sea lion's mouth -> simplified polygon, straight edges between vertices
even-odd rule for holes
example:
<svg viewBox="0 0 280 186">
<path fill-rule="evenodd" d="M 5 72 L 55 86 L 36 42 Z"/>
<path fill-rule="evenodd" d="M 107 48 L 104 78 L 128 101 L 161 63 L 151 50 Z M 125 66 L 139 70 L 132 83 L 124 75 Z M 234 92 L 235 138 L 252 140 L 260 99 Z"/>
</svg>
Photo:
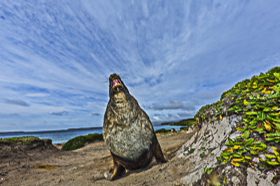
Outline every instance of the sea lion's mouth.
<svg viewBox="0 0 280 186">
<path fill-rule="evenodd" d="M 123 86 L 119 80 L 118 79 L 114 79 L 113 82 L 112 89 L 117 92 L 121 91 L 120 90 L 121 88 L 122 90 Z"/>
</svg>

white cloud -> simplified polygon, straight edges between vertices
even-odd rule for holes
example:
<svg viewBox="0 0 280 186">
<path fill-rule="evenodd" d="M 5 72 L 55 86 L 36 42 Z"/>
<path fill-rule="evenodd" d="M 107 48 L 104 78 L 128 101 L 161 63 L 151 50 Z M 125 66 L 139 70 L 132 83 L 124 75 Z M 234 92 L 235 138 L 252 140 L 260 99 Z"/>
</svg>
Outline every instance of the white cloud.
<svg viewBox="0 0 280 186">
<path fill-rule="evenodd" d="M 66 111 L 62 111 L 60 112 L 52 112 L 51 115 L 60 116 L 68 115 L 70 113 Z"/>
<path fill-rule="evenodd" d="M 152 118 L 152 122 L 159 122 L 172 121 L 176 121 L 180 120 L 180 116 L 178 115 L 166 114 L 168 115 L 157 116 L 153 116 Z"/>
<path fill-rule="evenodd" d="M 28 97 L 46 97 L 50 96 L 50 94 L 40 93 L 30 93 L 25 95 Z"/>
<path fill-rule="evenodd" d="M 181 102 L 183 101 L 173 100 L 169 100 L 169 101 L 162 104 L 160 103 L 153 103 L 152 107 L 151 108 L 151 109 L 158 110 L 175 110 L 179 109 L 186 110 L 195 110 L 195 106 L 192 104 L 188 104 Z"/>
</svg>

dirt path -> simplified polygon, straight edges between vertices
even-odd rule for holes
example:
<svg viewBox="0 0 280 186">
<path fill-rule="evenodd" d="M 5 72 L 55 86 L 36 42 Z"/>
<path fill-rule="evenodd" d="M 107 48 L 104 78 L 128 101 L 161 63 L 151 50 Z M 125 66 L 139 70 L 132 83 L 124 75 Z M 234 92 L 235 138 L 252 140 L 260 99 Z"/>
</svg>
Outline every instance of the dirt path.
<svg viewBox="0 0 280 186">
<path fill-rule="evenodd" d="M 26 185 L 71 185 L 75 186 L 82 185 L 84 186 L 89 185 L 175 185 L 179 183 L 179 179 L 183 172 L 177 168 L 180 163 L 185 163 L 173 157 L 176 150 L 177 150 L 191 137 L 192 133 L 181 132 L 176 134 L 158 135 L 158 139 L 165 156 L 170 161 L 164 164 L 156 164 L 155 159 L 147 168 L 134 171 L 129 171 L 121 178 L 112 182 L 105 179 L 103 174 L 113 167 L 111 156 L 104 142 L 97 142 L 89 144 L 80 149 L 70 152 L 61 151 L 54 147 L 47 149 L 40 149 L 35 151 L 25 152 L 17 149 L 16 153 L 0 161 L 0 185 L 21 185 L 19 186 Z"/>
</svg>

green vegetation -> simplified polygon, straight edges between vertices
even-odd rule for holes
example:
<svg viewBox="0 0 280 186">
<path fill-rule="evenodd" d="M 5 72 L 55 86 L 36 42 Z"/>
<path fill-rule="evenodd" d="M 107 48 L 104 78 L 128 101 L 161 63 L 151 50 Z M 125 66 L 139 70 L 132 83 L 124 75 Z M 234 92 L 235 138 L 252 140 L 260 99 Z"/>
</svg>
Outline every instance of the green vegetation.
<svg viewBox="0 0 280 186">
<path fill-rule="evenodd" d="M 184 125 L 189 126 L 197 122 L 196 121 L 196 120 L 192 118 L 190 119 L 188 119 L 182 120 L 178 122 L 177 121 L 177 125 Z"/>
<path fill-rule="evenodd" d="M 172 129 L 167 130 L 163 128 L 162 129 L 156 130 L 155 133 L 161 133 L 166 134 L 172 131 L 170 130 Z"/>
<path fill-rule="evenodd" d="M 188 127 L 180 127 L 180 131 L 188 130 Z"/>
<path fill-rule="evenodd" d="M 194 117 L 194 118 L 199 120 L 200 121 L 206 120 L 211 121 L 217 120 L 222 117 L 226 113 L 222 113 L 222 102 L 220 101 L 218 101 L 214 103 L 213 104 L 204 106 L 198 111 Z"/>
<path fill-rule="evenodd" d="M 258 76 L 254 76 L 250 79 L 245 80 L 236 84 L 233 88 L 223 93 L 219 101 L 211 105 L 207 105 L 201 108 L 195 116 L 196 119 L 201 121 L 205 120 L 212 121 L 220 119 L 225 115 L 231 115 L 236 114 L 241 116 L 242 118 L 236 129 L 242 133 L 242 135 L 233 139 L 228 138 L 228 140 L 225 144 L 228 148 L 225 149 L 217 159 L 220 163 L 225 164 L 230 163 L 239 168 L 240 163 L 254 167 L 256 167 L 261 170 L 279 165 L 280 165 L 279 145 L 280 139 L 280 111 L 279 107 L 280 103 L 280 67 L 275 67 L 266 73 L 262 73 Z M 259 163 L 254 162 L 251 160 L 255 157 L 259 158 Z"/>
<path fill-rule="evenodd" d="M 170 125 L 183 126 L 187 126 L 188 127 L 193 124 L 196 123 L 196 120 L 192 118 L 190 119 L 185 119 L 177 122 L 173 122 L 161 123 L 161 125 Z"/>
<path fill-rule="evenodd" d="M 205 165 L 204 171 L 205 173 L 210 174 L 212 173 L 213 169 L 210 169 L 206 166 Z"/>
<path fill-rule="evenodd" d="M 4 138 L 0 138 L 0 142 L 13 144 L 15 143 L 28 144 L 36 140 L 37 141 L 41 140 L 40 138 L 32 136 L 22 136 L 24 137 L 20 137 Z"/>
<path fill-rule="evenodd" d="M 189 119 L 180 121 L 178 122 L 183 122 L 184 123 L 188 126 L 189 126 L 196 123 L 196 120 L 192 118 L 193 119 Z"/>
<path fill-rule="evenodd" d="M 280 109 L 278 109 L 280 97 L 280 67 L 276 67 L 264 74 L 260 74 L 260 76 L 255 76 L 250 79 L 238 84 L 228 92 L 239 92 L 239 94 L 235 94 L 232 98 L 234 101 L 228 111 L 236 113 L 242 116 L 242 120 L 241 121 L 236 129 L 244 134 L 234 139 L 229 138 L 227 143 L 224 144 L 229 148 L 224 150 L 220 157 L 216 158 L 224 164 L 230 162 L 235 166 L 240 166 L 240 163 L 248 164 L 254 167 L 258 167 L 260 170 L 278 165 L 280 165 L 279 149 L 276 147 L 280 141 Z M 252 157 L 258 157 L 261 164 L 257 165 L 252 162 Z M 264 155 L 265 159 L 259 155 Z"/>
<path fill-rule="evenodd" d="M 63 145 L 62 150 L 68 151 L 77 149 L 83 147 L 85 143 L 90 143 L 98 140 L 99 141 L 103 140 L 103 135 L 101 134 L 93 133 L 95 134 L 90 134 L 83 136 L 78 136 L 74 138 L 73 138 L 68 141 Z"/>
</svg>

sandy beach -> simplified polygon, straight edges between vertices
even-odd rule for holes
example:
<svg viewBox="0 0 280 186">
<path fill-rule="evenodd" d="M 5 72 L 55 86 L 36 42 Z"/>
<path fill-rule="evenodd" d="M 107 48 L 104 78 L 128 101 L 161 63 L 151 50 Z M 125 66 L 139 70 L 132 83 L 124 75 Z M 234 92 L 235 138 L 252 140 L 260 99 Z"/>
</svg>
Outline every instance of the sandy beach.
<svg viewBox="0 0 280 186">
<path fill-rule="evenodd" d="M 111 156 L 104 142 L 102 141 L 86 144 L 85 147 L 69 152 L 60 150 L 63 144 L 57 144 L 44 147 L 39 147 L 27 149 L 22 149 L 20 146 L 12 148 L 8 146 L 5 146 L 1 149 L 2 155 L 0 170 L 0 185 L 8 186 L 9 185 L 41 185 L 39 186 L 48 185 L 133 185 L 174 185 L 179 184 L 179 179 L 182 175 L 182 172 L 178 166 L 183 163 L 175 155 L 177 150 L 191 137 L 193 133 L 188 133 L 185 131 L 181 131 L 183 132 L 164 134 L 157 134 L 159 142 L 163 150 L 163 152 L 168 162 L 164 164 L 157 164 L 154 159 L 151 164 L 146 168 L 133 171 L 129 171 L 121 178 L 111 182 L 105 179 L 103 174 L 113 168 L 113 164 Z"/>
</svg>

